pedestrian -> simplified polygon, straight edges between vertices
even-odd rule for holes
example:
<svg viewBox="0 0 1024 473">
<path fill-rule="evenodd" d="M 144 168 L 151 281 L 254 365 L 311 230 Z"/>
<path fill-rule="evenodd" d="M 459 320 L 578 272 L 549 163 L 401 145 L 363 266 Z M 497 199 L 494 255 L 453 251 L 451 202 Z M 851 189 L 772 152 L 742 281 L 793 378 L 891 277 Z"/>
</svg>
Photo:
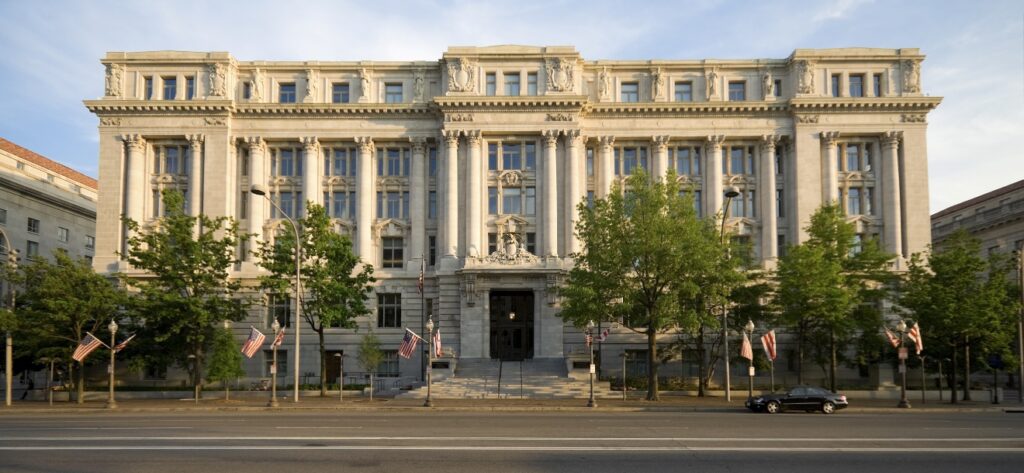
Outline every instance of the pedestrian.
<svg viewBox="0 0 1024 473">
<path fill-rule="evenodd" d="M 27 387 L 23 393 L 20 399 L 25 400 L 28 394 L 31 390 L 34 390 L 34 380 L 32 376 L 28 376 L 27 379 Z"/>
</svg>

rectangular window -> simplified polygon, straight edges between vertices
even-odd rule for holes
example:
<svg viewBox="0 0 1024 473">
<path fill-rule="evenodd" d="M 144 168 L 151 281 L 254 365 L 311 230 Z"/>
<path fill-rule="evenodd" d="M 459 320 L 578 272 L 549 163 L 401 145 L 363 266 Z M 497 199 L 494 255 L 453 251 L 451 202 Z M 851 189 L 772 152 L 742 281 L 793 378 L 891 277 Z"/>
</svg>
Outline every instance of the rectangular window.
<svg viewBox="0 0 1024 473">
<path fill-rule="evenodd" d="M 863 234 L 858 233 L 854 235 L 853 242 L 850 249 L 850 254 L 855 255 L 860 254 L 863 250 L 863 245 L 864 239 Z"/>
<path fill-rule="evenodd" d="M 382 350 L 382 357 L 378 367 L 377 365 L 376 377 L 385 378 L 395 378 L 400 376 L 398 354 L 396 350 Z"/>
<path fill-rule="evenodd" d="M 397 328 L 401 327 L 401 294 L 397 293 L 387 293 L 385 294 L 378 294 L 378 305 L 377 309 L 378 315 L 378 328 Z"/>
<path fill-rule="evenodd" d="M 534 142 L 526 142 L 525 145 L 525 170 L 531 171 L 536 169 L 536 146 Z"/>
<path fill-rule="evenodd" d="M 536 248 L 536 233 L 528 232 L 526 235 L 526 248 L 528 252 L 535 255 L 537 253 Z"/>
<path fill-rule="evenodd" d="M 850 188 L 848 192 L 847 207 L 847 215 L 857 215 L 861 214 L 861 193 L 859 188 Z"/>
<path fill-rule="evenodd" d="M 186 76 L 186 100 L 193 100 L 195 96 L 195 76 Z"/>
<path fill-rule="evenodd" d="M 292 176 L 297 175 L 295 167 L 296 163 L 296 150 L 288 148 L 286 149 L 277 149 L 273 150 L 272 155 L 271 171 L 273 176 Z"/>
<path fill-rule="evenodd" d="M 750 146 L 751 147 L 747 147 L 745 174 L 752 175 L 756 174 L 755 165 L 756 160 L 754 152 L 754 147 Z"/>
<path fill-rule="evenodd" d="M 832 97 L 840 97 L 840 75 L 834 73 L 831 77 L 831 89 Z"/>
<path fill-rule="evenodd" d="M 428 177 L 437 177 L 437 165 L 438 161 L 437 156 L 437 148 L 429 148 L 428 153 Z"/>
<path fill-rule="evenodd" d="M 737 81 L 738 82 L 729 82 L 729 101 L 746 101 L 746 83 Z"/>
<path fill-rule="evenodd" d="M 252 84 L 249 82 L 247 82 L 243 84 L 243 99 L 248 100 L 251 98 L 252 90 Z"/>
<path fill-rule="evenodd" d="M 590 177 L 594 176 L 594 164 L 594 148 L 587 148 L 586 152 L 585 163 L 586 171 L 586 176 Z"/>
<path fill-rule="evenodd" d="M 647 168 L 647 148 L 641 147 L 621 148 L 622 166 L 622 175 L 632 175 L 638 168 L 646 170 Z"/>
<path fill-rule="evenodd" d="M 507 143 L 502 145 L 502 158 L 503 169 L 507 170 L 512 169 L 517 170 L 522 168 L 522 146 L 516 142 L 515 144 Z"/>
<path fill-rule="evenodd" d="M 385 103 L 399 103 L 403 102 L 403 88 L 401 83 L 385 83 Z"/>
<path fill-rule="evenodd" d="M 784 159 L 784 155 L 781 147 L 775 147 L 774 165 L 775 169 L 774 171 L 776 175 L 780 175 L 783 173 Z"/>
<path fill-rule="evenodd" d="M 0 224 L 6 225 L 7 215 L 7 210 L 5 209 L 0 208 Z"/>
<path fill-rule="evenodd" d="M 692 87 L 692 82 L 687 81 L 685 82 L 679 82 L 675 83 L 675 101 L 682 102 L 689 102 L 693 100 Z"/>
<path fill-rule="evenodd" d="M 278 198 L 278 205 L 287 217 L 297 217 L 297 208 L 301 201 L 301 192 L 282 191 L 277 194 Z M 277 209 L 272 206 L 272 218 L 282 218 L 285 216 L 278 215 Z"/>
<path fill-rule="evenodd" d="M 493 186 L 488 188 L 488 207 L 490 215 L 498 215 L 498 188 Z"/>
<path fill-rule="evenodd" d="M 527 74 L 527 95 L 536 96 L 538 92 L 538 76 L 536 72 L 532 72 Z"/>
<path fill-rule="evenodd" d="M 95 248 L 95 237 L 87 234 L 86 239 L 85 248 L 91 250 Z"/>
<path fill-rule="evenodd" d="M 429 191 L 428 196 L 428 205 L 427 218 L 433 220 L 437 218 L 437 191 Z"/>
<path fill-rule="evenodd" d="M 431 266 L 436 265 L 437 249 L 437 235 L 428 235 L 428 260 L 427 264 Z"/>
<path fill-rule="evenodd" d="M 387 210 L 386 214 L 387 218 L 400 218 L 401 207 L 400 202 L 400 196 L 399 192 L 387 192 L 386 196 L 387 198 Z"/>
<path fill-rule="evenodd" d="M 786 253 L 786 241 L 784 235 L 777 235 L 777 255 L 780 257 L 784 257 Z"/>
<path fill-rule="evenodd" d="M 628 103 L 634 103 L 639 101 L 639 83 L 634 82 L 621 83 L 621 88 L 620 101 Z"/>
<path fill-rule="evenodd" d="M 292 313 L 290 297 L 286 294 L 271 294 L 268 301 L 268 319 L 266 325 L 267 328 L 271 327 L 275 319 L 282 327 L 290 327 L 290 317 Z M 279 356 L 280 358 L 280 349 Z"/>
<path fill-rule="evenodd" d="M 774 82 L 774 96 L 777 97 L 781 97 L 782 81 L 781 79 L 775 79 Z"/>
<path fill-rule="evenodd" d="M 288 367 L 287 363 L 288 359 L 288 350 L 277 349 L 277 361 L 276 372 L 272 373 L 271 367 L 273 364 L 273 350 L 263 350 L 264 360 L 265 364 L 264 369 L 265 376 L 270 377 L 272 374 L 278 377 L 285 377 L 288 372 Z M 269 337 L 273 337 L 273 334 L 268 334 Z"/>
<path fill-rule="evenodd" d="M 853 144 L 848 144 L 846 147 L 846 160 L 847 166 L 846 171 L 860 171 L 859 145 Z"/>
<path fill-rule="evenodd" d="M 334 83 L 332 86 L 332 99 L 333 103 L 348 103 L 350 99 L 349 88 L 349 83 Z"/>
<path fill-rule="evenodd" d="M 505 95 L 510 96 L 520 96 L 520 75 L 517 73 L 514 74 L 507 74 L 503 75 L 504 81 L 504 85 Z"/>
<path fill-rule="evenodd" d="M 410 199 L 410 193 L 406 191 L 407 192 L 402 192 L 402 218 L 407 220 L 409 219 Z"/>
<path fill-rule="evenodd" d="M 162 77 L 163 87 L 163 100 L 174 100 L 176 97 L 176 77 Z"/>
<path fill-rule="evenodd" d="M 849 75 L 849 95 L 852 97 L 864 97 L 864 75 Z"/>
<path fill-rule="evenodd" d="M 485 80 L 486 86 L 485 94 L 488 96 L 496 96 L 496 73 L 492 73 L 485 74 Z"/>
<path fill-rule="evenodd" d="M 875 97 L 882 97 L 882 74 L 873 74 L 873 91 Z"/>
<path fill-rule="evenodd" d="M 587 193 L 586 197 L 587 201 L 587 207 L 589 208 L 593 208 L 594 203 L 595 195 L 594 191 L 592 191 L 588 190 Z"/>
<path fill-rule="evenodd" d="M 724 174 L 738 175 L 743 174 L 744 156 L 744 149 L 741 147 L 732 147 L 730 150 L 729 171 Z"/>
<path fill-rule="evenodd" d="M 384 193 L 379 191 L 377 193 L 377 207 L 376 205 L 377 210 L 376 214 L 378 219 L 384 218 Z"/>
<path fill-rule="evenodd" d="M 522 214 L 522 190 L 519 188 L 504 188 L 502 191 L 502 208 L 501 210 L 502 214 Z"/>
<path fill-rule="evenodd" d="M 384 237 L 382 240 L 382 268 L 403 268 L 403 255 L 404 243 L 403 238 L 397 237 Z"/>
<path fill-rule="evenodd" d="M 38 234 L 40 230 L 40 220 L 33 218 L 27 218 L 27 231 L 30 233 Z"/>
<path fill-rule="evenodd" d="M 63 242 L 65 243 L 69 241 L 69 230 L 66 228 L 62 227 L 58 227 L 58 241 Z"/>
<path fill-rule="evenodd" d="M 783 197 L 783 189 L 777 189 L 775 198 L 776 200 L 776 215 L 778 218 L 782 218 L 786 215 L 784 210 L 785 208 Z"/>
<path fill-rule="evenodd" d="M 525 215 L 536 215 L 536 187 L 526 187 L 525 192 Z"/>
<path fill-rule="evenodd" d="M 488 233 L 488 255 L 495 253 L 497 250 L 497 233 Z"/>
<path fill-rule="evenodd" d="M 153 76 L 148 76 L 144 78 L 144 100 L 151 100 L 153 97 Z"/>
<path fill-rule="evenodd" d="M 863 165 L 862 167 L 864 172 L 872 172 L 872 155 L 871 151 L 872 145 L 869 143 L 865 143 L 863 150 L 863 159 L 862 161 Z"/>
<path fill-rule="evenodd" d="M 38 256 L 39 252 L 39 246 L 38 242 L 33 241 L 29 240 L 26 245 L 26 257 L 30 258 L 33 257 Z"/>
<path fill-rule="evenodd" d="M 296 83 L 281 83 L 279 86 L 279 103 L 296 103 Z"/>
<path fill-rule="evenodd" d="M 498 170 L 498 145 L 495 143 L 488 143 L 488 170 L 494 171 Z"/>
</svg>

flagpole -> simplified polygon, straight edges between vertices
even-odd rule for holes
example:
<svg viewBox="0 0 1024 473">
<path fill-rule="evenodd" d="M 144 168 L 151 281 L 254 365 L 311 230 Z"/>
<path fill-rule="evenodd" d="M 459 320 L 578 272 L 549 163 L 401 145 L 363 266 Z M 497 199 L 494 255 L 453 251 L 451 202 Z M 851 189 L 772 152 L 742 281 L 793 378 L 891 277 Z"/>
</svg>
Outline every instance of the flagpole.
<svg viewBox="0 0 1024 473">
<path fill-rule="evenodd" d="M 425 301 L 425 293 L 423 281 L 425 268 L 425 260 L 423 255 L 421 253 L 421 269 L 417 283 L 417 286 L 421 301 L 421 333 L 425 333 L 426 312 Z M 424 357 L 421 350 L 421 381 L 425 381 L 426 377 L 427 357 Z"/>
</svg>

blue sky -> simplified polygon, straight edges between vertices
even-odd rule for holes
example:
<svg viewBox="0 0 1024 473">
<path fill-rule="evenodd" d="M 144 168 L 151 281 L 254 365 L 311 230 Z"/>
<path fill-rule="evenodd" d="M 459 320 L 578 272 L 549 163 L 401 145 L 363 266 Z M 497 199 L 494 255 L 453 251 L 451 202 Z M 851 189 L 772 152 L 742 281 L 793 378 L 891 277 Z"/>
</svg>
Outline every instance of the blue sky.
<svg viewBox="0 0 1024 473">
<path fill-rule="evenodd" d="M 929 168 L 932 212 L 1024 178 L 1024 31 L 1024 1 L 874 1 L 870 0 L 625 2 L 621 1 L 427 1 L 324 2 L 308 1 L 50 1 L 0 0 L 0 136 L 96 177 L 97 171 L 97 119 L 85 110 L 81 101 L 103 95 L 103 70 L 98 60 L 108 51 L 177 50 L 228 51 L 241 60 L 436 60 L 449 45 L 574 45 L 586 59 L 785 58 L 796 48 L 867 47 L 918 47 L 928 56 L 922 67 L 923 91 L 945 100 L 929 117 Z"/>
</svg>

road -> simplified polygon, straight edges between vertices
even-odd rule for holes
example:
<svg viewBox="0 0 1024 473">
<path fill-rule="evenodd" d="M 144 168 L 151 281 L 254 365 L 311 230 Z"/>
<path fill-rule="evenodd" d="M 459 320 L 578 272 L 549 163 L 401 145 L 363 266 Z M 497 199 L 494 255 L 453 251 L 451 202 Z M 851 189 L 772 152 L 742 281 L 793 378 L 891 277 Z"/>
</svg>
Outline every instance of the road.
<svg viewBox="0 0 1024 473">
<path fill-rule="evenodd" d="M 833 415 L 794 413 L 773 415 L 738 412 L 378 412 L 292 411 L 284 412 L 223 412 L 105 413 L 6 415 L 0 418 L 0 472 L 218 472 L 390 472 L 406 470 L 421 472 L 649 472 L 672 471 L 716 472 L 737 471 L 836 472 L 882 471 L 897 468 L 902 472 L 1022 471 L 1024 460 L 1024 414 L 993 412 L 903 413 L 891 414 L 843 412 Z"/>
</svg>

